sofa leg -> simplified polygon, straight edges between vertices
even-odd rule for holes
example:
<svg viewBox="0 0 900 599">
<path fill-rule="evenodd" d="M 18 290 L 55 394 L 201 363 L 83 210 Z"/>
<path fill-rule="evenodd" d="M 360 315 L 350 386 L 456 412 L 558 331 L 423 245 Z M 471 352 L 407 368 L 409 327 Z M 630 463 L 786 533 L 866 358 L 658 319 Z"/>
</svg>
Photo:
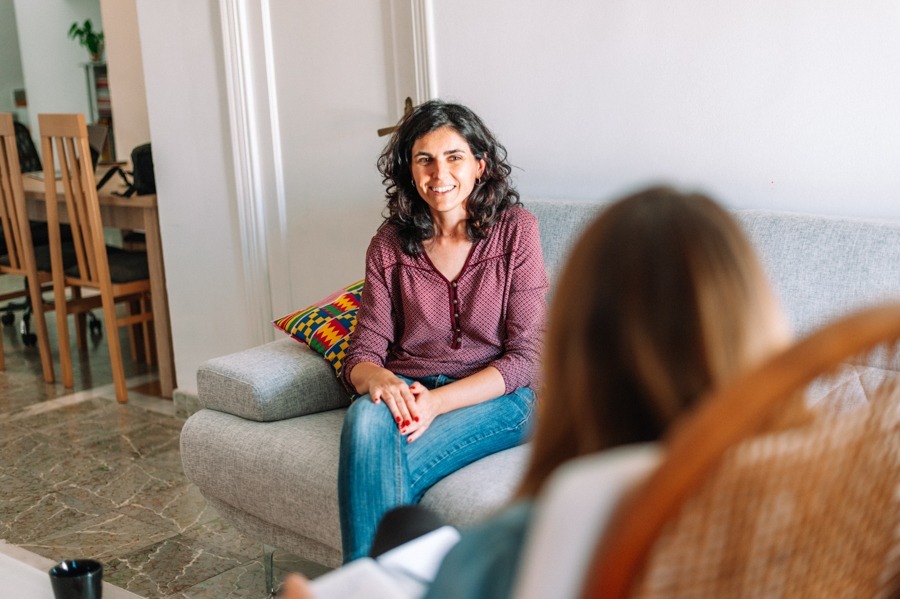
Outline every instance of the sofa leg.
<svg viewBox="0 0 900 599">
<path fill-rule="evenodd" d="M 274 557 L 275 547 L 265 544 L 263 546 L 264 553 L 263 560 L 267 595 L 270 599 L 274 599 L 276 595 L 274 569 Z"/>
</svg>

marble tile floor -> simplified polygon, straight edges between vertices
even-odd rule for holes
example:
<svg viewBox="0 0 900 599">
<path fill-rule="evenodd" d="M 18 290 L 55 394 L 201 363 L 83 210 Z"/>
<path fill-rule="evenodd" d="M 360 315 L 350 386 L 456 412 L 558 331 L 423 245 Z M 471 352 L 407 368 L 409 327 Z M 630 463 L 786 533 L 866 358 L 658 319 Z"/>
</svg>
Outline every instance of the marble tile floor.
<svg viewBox="0 0 900 599">
<path fill-rule="evenodd" d="M 68 557 L 92 557 L 104 563 L 106 581 L 144 597 L 181 599 L 265 597 L 261 545 L 242 536 L 213 510 L 182 472 L 178 441 L 183 419 L 176 415 L 172 402 L 159 397 L 154 368 L 126 361 L 130 394 L 129 404 L 121 405 L 115 402 L 105 340 L 99 339 L 76 359 L 76 387 L 72 390 L 42 382 L 38 351 L 22 346 L 16 327 L 2 326 L 6 371 L 0 371 L 0 539 L 56 561 Z M 327 568 L 276 551 L 277 576 L 293 569 L 315 577 Z"/>
</svg>

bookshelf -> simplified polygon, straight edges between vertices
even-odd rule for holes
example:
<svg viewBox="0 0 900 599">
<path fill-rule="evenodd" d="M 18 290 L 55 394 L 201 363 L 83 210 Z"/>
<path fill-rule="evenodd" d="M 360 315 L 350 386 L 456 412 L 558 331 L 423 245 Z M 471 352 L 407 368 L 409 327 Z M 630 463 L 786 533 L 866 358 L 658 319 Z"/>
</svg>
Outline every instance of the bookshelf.
<svg viewBox="0 0 900 599">
<path fill-rule="evenodd" d="M 107 141 L 100 155 L 100 161 L 116 161 L 116 153 L 114 136 L 112 108 L 109 90 L 107 64 L 102 61 L 96 61 L 81 64 L 85 72 L 90 114 L 87 115 L 91 123 L 107 126 Z"/>
</svg>

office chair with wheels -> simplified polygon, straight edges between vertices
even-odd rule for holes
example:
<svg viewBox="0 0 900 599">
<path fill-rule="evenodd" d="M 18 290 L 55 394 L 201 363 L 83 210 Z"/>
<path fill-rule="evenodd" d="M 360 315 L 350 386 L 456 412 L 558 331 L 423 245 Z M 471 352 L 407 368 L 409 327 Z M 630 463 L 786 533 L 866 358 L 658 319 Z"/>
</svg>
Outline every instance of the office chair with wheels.
<svg viewBox="0 0 900 599">
<path fill-rule="evenodd" d="M 0 113 L 0 230 L 3 236 L 4 246 L 0 255 L 0 275 L 14 275 L 24 277 L 26 282 L 25 289 L 0 295 L 0 299 L 12 299 L 26 296 L 29 300 L 26 307 L 34 312 L 37 334 L 23 331 L 23 340 L 26 345 L 39 345 L 44 380 L 52 383 L 54 379 L 48 332 L 43 310 L 42 292 L 51 280 L 49 263 L 43 265 L 36 255 L 26 211 L 26 203 L 16 142 L 17 136 L 10 113 Z M 2 335 L 0 335 L 0 370 L 5 366 L 2 346 Z M 50 255 L 44 250 L 44 263 Z"/>
<path fill-rule="evenodd" d="M 24 124 L 14 121 L 14 137 L 20 171 L 24 173 L 42 170 L 41 161 L 28 129 Z M 22 301 L 10 301 L 2 309 L 3 314 L 0 318 L 0 322 L 8 326 L 15 323 L 15 311 L 23 311 L 23 319 L 22 340 L 27 347 L 35 344 L 36 338 L 30 331 L 30 303 L 27 299 L 27 292 L 21 293 L 26 299 Z M 36 245 L 47 245 L 48 240 L 46 224 L 33 222 L 31 226 L 32 243 Z M 7 243 L 8 235 L 0 229 L 0 256 L 8 254 Z"/>
<path fill-rule="evenodd" d="M 17 121 L 13 121 L 15 140 L 20 170 L 23 173 L 40 171 L 42 167 L 41 161 L 28 128 L 23 124 Z M 26 299 L 19 301 L 9 301 L 2 309 L 2 315 L 0 321 L 4 325 L 9 326 L 15 324 L 15 311 L 23 311 L 22 324 L 20 332 L 24 346 L 34 346 L 38 338 L 31 332 L 30 321 L 32 313 L 31 304 L 28 298 L 27 287 L 28 283 L 26 278 L 26 290 L 20 295 Z M 32 244 L 39 246 L 46 246 L 48 242 L 46 223 L 30 222 Z M 7 236 L 0 230 L 0 256 L 8 254 Z M 10 297 L 18 297 L 13 293 Z"/>
<path fill-rule="evenodd" d="M 18 121 L 14 121 L 15 142 L 21 173 L 36 172 L 42 169 L 41 161 L 28 128 Z M 2 309 L 3 313 L 0 317 L 0 322 L 8 326 L 15 323 L 15 311 L 23 311 L 21 335 L 23 342 L 26 346 L 33 346 L 36 342 L 36 336 L 30 332 L 31 303 L 27 298 L 27 293 L 23 293 L 26 299 L 19 302 L 9 302 Z M 30 222 L 32 244 L 39 246 L 47 245 L 48 241 L 46 224 L 38 222 Z M 0 255 L 7 254 L 7 237 L 0 231 Z"/>
<path fill-rule="evenodd" d="M 15 323 L 15 312 L 22 311 L 20 330 L 22 342 L 27 348 L 36 345 L 39 337 L 31 331 L 32 304 L 27 289 L 28 282 L 26 278 L 26 289 L 22 294 L 25 300 L 9 302 L 0 309 L 0 322 L 8 327 Z M 21 173 L 42 172 L 42 163 L 29 130 L 25 125 L 17 121 L 13 121 L 15 133 L 15 141 Z M 38 221 L 28 221 L 31 234 L 31 243 L 36 249 L 39 270 L 50 272 L 48 226 L 46 222 Z M 66 244 L 65 256 L 68 264 L 73 263 L 74 259 L 70 246 L 72 238 L 70 227 L 63 224 L 60 229 L 61 240 Z M 95 339 L 99 339 L 102 330 L 99 320 L 91 312 L 87 315 L 91 333 Z M 0 230 L 0 256 L 7 254 L 6 238 Z"/>
</svg>

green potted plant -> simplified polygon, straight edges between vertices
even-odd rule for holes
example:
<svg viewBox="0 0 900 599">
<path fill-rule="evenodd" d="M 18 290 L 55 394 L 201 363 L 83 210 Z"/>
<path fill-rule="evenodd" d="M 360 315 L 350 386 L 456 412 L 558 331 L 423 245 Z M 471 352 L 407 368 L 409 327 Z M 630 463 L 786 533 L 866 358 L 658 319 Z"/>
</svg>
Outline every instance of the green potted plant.
<svg viewBox="0 0 900 599">
<path fill-rule="evenodd" d="M 80 26 L 78 22 L 73 23 L 68 32 L 69 37 L 78 41 L 89 53 L 93 61 L 98 61 L 102 60 L 104 45 L 104 34 L 100 31 L 94 31 L 91 20 L 87 19 Z"/>
</svg>

